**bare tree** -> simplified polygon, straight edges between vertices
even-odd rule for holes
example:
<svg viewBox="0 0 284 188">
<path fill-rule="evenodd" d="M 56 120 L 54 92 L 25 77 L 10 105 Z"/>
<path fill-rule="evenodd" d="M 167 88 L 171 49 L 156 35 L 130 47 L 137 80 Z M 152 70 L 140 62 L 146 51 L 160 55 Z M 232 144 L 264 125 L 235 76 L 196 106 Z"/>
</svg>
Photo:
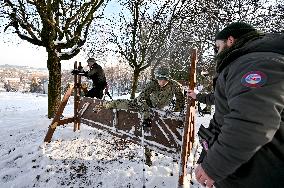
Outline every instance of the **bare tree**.
<svg viewBox="0 0 284 188">
<path fill-rule="evenodd" d="M 123 8 L 118 17 L 118 19 L 109 19 L 109 30 L 108 32 L 111 36 L 109 41 L 116 45 L 117 51 L 128 63 L 133 70 L 131 98 L 135 98 L 135 92 L 137 88 L 138 80 L 140 73 L 152 65 L 157 59 L 157 55 L 160 51 L 161 47 L 165 42 L 171 31 L 171 26 L 176 17 L 176 13 L 181 5 L 182 4 L 180 0 L 176 1 L 172 0 L 159 1 L 141 0 L 126 0 L 124 1 L 119 1 Z"/>
<path fill-rule="evenodd" d="M 206 80 L 206 85 L 210 85 L 215 72 L 214 52 L 213 47 L 214 46 L 216 33 L 229 23 L 237 21 L 242 21 L 251 24 L 261 31 L 270 32 L 280 31 L 284 29 L 283 8 L 284 2 L 276 1 L 274 3 L 270 1 L 262 1 L 258 0 L 254 1 L 246 0 L 237 0 L 227 1 L 223 0 L 219 1 L 211 0 L 201 0 L 196 1 L 191 1 L 186 3 L 180 14 L 179 22 L 176 22 L 170 39 L 170 46 L 163 46 L 166 47 L 163 51 L 169 51 L 170 62 L 175 62 L 171 72 L 177 72 L 178 76 L 183 73 L 179 70 L 188 70 L 186 67 L 189 55 L 187 51 L 190 46 L 194 46 L 198 48 L 199 56 L 198 55 L 197 77 L 197 81 Z M 208 77 L 205 80 L 200 73 L 205 71 L 209 73 Z M 173 69 L 178 68 L 176 71 Z"/>
<path fill-rule="evenodd" d="M 53 117 L 59 106 L 61 98 L 61 94 L 60 90 L 61 86 L 61 60 L 67 60 L 77 55 L 86 41 L 90 26 L 95 17 L 98 8 L 102 6 L 104 0 L 55 0 L 53 1 L 49 0 L 45 1 L 41 0 L 21 0 L 15 1 L 9 0 L 5 0 L 4 6 L 1 9 L 1 15 L 5 15 L 8 20 L 5 30 L 12 27 L 17 35 L 23 40 L 25 40 L 35 45 L 45 47 L 48 54 L 47 67 L 49 71 L 48 100 L 48 116 L 49 118 Z"/>
</svg>

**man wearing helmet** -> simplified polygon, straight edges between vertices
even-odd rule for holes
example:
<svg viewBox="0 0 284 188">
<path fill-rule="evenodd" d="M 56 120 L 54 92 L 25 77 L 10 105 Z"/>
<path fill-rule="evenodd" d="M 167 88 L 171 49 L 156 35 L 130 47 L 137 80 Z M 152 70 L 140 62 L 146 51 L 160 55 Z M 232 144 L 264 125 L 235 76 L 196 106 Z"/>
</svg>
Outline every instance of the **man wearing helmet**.
<svg viewBox="0 0 284 188">
<path fill-rule="evenodd" d="M 127 100 L 125 99 L 108 102 L 104 105 L 107 108 L 112 108 L 125 109 L 132 108 L 141 110 L 146 111 L 150 108 L 154 108 L 161 109 L 170 105 L 175 96 L 176 100 L 174 111 L 178 112 L 182 110 L 184 106 L 184 97 L 181 84 L 174 80 L 170 79 L 170 70 L 166 67 L 159 67 L 155 73 L 155 78 L 150 81 L 143 90 L 138 97 L 132 100 Z M 148 118 L 148 114 L 144 114 L 144 118 L 146 119 Z"/>
<path fill-rule="evenodd" d="M 138 109 L 143 113 L 144 119 L 143 124 L 147 127 L 151 123 L 150 116 L 150 108 L 154 108 L 163 110 L 170 105 L 175 96 L 176 99 L 175 106 L 173 111 L 179 112 L 183 109 L 185 101 L 181 84 L 174 80 L 170 79 L 170 70 L 166 67 L 159 67 L 155 73 L 155 78 L 150 81 L 143 90 L 138 97 L 132 100 L 122 99 L 109 102 L 104 103 L 104 108 L 128 109 L 130 108 L 134 109 Z M 148 166 L 152 166 L 151 155 L 152 157 L 151 150 L 145 147 L 145 151 L 146 163 Z"/>
<path fill-rule="evenodd" d="M 155 79 L 153 79 L 148 83 L 144 89 L 137 98 L 138 103 L 143 103 L 141 102 L 145 100 L 146 103 L 148 107 L 153 108 L 163 109 L 164 107 L 169 106 L 175 96 L 176 100 L 174 111 L 178 112 L 181 111 L 184 105 L 184 98 L 182 90 L 182 86 L 177 81 L 170 79 L 170 72 L 168 68 L 166 67 L 159 67 L 155 73 Z"/>
</svg>

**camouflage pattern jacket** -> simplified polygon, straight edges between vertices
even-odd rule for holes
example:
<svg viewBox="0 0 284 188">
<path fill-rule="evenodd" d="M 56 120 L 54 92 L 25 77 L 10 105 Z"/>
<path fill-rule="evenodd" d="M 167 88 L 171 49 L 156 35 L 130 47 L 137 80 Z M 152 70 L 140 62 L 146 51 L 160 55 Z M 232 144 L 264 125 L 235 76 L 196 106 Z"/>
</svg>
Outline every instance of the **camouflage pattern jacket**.
<svg viewBox="0 0 284 188">
<path fill-rule="evenodd" d="M 184 106 L 185 101 L 181 84 L 174 80 L 169 80 L 169 81 L 164 87 L 160 87 L 158 83 L 158 81 L 153 79 L 147 84 L 145 88 L 136 99 L 138 103 L 144 103 L 141 101 L 145 101 L 148 107 L 161 109 L 165 107 L 170 105 L 174 97 L 176 98 L 176 102 L 174 111 L 181 111 L 181 110 Z"/>
</svg>

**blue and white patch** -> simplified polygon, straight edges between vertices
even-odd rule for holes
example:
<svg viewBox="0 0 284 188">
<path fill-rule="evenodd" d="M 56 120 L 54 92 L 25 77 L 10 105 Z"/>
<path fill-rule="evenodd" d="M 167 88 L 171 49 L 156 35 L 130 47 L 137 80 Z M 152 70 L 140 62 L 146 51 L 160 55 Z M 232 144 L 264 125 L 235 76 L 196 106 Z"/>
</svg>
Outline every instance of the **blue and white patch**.
<svg viewBox="0 0 284 188">
<path fill-rule="evenodd" d="M 251 71 L 247 73 L 242 77 L 241 81 L 242 85 L 246 86 L 247 87 L 254 88 L 258 88 L 262 86 L 266 83 L 267 79 L 266 73 L 265 75 L 263 72 L 259 71 Z"/>
</svg>

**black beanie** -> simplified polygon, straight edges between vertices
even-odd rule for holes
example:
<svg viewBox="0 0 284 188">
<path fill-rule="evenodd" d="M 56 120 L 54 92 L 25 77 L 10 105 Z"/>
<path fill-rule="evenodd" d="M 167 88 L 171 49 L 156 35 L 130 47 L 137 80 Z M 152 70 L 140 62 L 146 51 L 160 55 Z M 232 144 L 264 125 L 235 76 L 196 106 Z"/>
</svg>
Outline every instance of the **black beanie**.
<svg viewBox="0 0 284 188">
<path fill-rule="evenodd" d="M 235 37 L 233 38 L 237 39 L 246 34 L 253 31 L 256 31 L 256 29 L 252 26 L 246 23 L 240 22 L 235 22 L 230 24 L 217 34 L 215 40 L 221 40 L 226 39 L 230 36 Z"/>
</svg>

